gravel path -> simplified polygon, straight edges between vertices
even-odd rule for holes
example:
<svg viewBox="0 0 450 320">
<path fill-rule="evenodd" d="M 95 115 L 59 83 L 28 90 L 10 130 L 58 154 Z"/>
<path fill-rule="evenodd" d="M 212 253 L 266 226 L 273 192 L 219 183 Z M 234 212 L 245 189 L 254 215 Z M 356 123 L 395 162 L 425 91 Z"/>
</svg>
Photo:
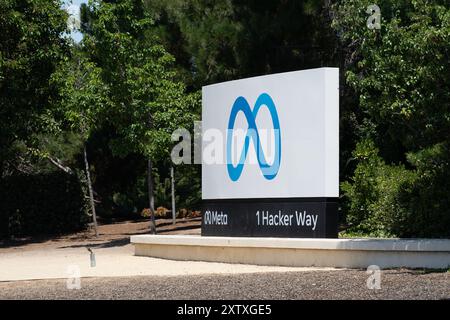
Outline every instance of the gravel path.
<svg viewBox="0 0 450 320">
<path fill-rule="evenodd" d="M 245 274 L 231 275 L 201 275 L 166 277 L 155 277 L 87 278 L 81 280 L 81 290 L 67 290 L 65 279 L 10 282 L 0 283 L 0 299 L 450 299 L 450 272 L 432 272 L 428 273 L 404 269 L 382 271 L 381 278 L 381 290 L 368 290 L 366 283 L 369 276 L 365 270 L 349 270 L 298 272 Z"/>
</svg>

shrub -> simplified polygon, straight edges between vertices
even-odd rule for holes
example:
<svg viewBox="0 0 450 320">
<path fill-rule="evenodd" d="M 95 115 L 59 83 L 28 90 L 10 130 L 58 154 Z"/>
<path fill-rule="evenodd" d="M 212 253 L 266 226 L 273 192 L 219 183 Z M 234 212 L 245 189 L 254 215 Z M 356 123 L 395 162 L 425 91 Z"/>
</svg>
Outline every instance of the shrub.
<svg viewBox="0 0 450 320">
<path fill-rule="evenodd" d="M 450 186 L 450 149 L 447 143 L 440 143 L 415 153 L 409 153 L 407 156 L 408 161 L 416 167 L 417 178 L 411 187 L 402 191 L 399 196 L 400 200 L 408 213 L 404 220 L 404 224 L 398 226 L 398 233 L 404 236 L 415 237 L 445 237 L 450 238 L 450 198 L 449 194 Z"/>
<path fill-rule="evenodd" d="M 387 165 L 378 154 L 378 150 L 372 141 L 367 140 L 358 144 L 353 154 L 358 163 L 351 182 L 344 182 L 341 186 L 345 196 L 344 209 L 349 227 L 348 232 L 354 234 L 389 237 L 450 237 L 450 201 L 446 190 L 450 190 L 449 161 L 449 152 L 447 146 L 440 144 L 428 149 L 415 153 L 408 154 L 408 161 L 416 168 L 412 170 L 407 169 L 402 165 Z"/>
<path fill-rule="evenodd" d="M 166 208 L 162 207 L 158 207 L 155 211 L 155 218 L 168 218 L 171 211 Z M 151 212 L 149 208 L 144 208 L 141 212 L 141 216 L 145 218 L 147 218 L 151 217 Z"/>
<path fill-rule="evenodd" d="M 112 198 L 113 202 L 113 211 L 115 216 L 118 217 L 133 218 L 138 216 L 138 210 L 136 206 L 136 200 L 133 196 L 127 193 L 123 193 L 117 192 L 114 193 Z M 111 213 L 108 214 L 111 216 Z"/>
<path fill-rule="evenodd" d="M 181 219 L 184 218 L 194 218 L 201 217 L 201 211 L 197 210 L 189 210 L 185 208 L 181 208 L 177 213 L 177 218 Z"/>
<path fill-rule="evenodd" d="M 155 212 L 155 217 L 160 218 L 168 218 L 169 215 L 171 211 L 168 209 L 164 207 L 158 207 Z"/>
<path fill-rule="evenodd" d="M 140 215 L 145 218 L 147 218 L 151 217 L 151 212 L 149 208 L 145 208 L 141 211 Z"/>
<path fill-rule="evenodd" d="M 197 210 L 192 210 L 194 211 L 190 211 L 189 215 L 188 213 L 188 218 L 197 218 L 202 216 L 201 213 L 201 211 Z"/>
<path fill-rule="evenodd" d="M 349 230 L 352 233 L 384 237 L 399 236 L 395 226 L 403 220 L 406 213 L 403 207 L 399 202 L 399 192 L 409 187 L 415 176 L 413 172 L 409 171 L 402 166 L 391 166 L 386 164 L 378 154 L 378 150 L 372 141 L 366 140 L 358 144 L 352 155 L 358 163 L 351 182 L 345 182 L 341 185 L 346 201 L 344 208 L 346 212 L 346 220 L 350 227 Z"/>
<path fill-rule="evenodd" d="M 178 210 L 177 215 L 176 217 L 180 219 L 185 218 L 187 218 L 189 213 L 188 209 L 184 208 L 182 208 Z"/>
<path fill-rule="evenodd" d="M 88 219 L 86 208 L 86 200 L 79 180 L 76 176 L 58 172 L 52 172 L 33 175 L 19 175 L 6 177 L 0 181 L 0 237 L 17 236 L 27 236 L 47 234 L 60 234 L 68 232 L 78 231 L 86 227 Z"/>
</svg>

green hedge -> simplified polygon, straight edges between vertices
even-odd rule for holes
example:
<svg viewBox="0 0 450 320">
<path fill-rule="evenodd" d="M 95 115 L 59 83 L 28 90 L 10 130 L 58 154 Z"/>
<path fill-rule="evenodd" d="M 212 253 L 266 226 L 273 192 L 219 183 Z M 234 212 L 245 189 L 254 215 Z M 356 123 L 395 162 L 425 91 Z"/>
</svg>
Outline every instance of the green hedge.
<svg viewBox="0 0 450 320">
<path fill-rule="evenodd" d="M 43 235 L 49 235 L 60 234 L 80 230 L 86 227 L 88 219 L 86 212 L 86 202 L 80 182 L 76 175 L 71 175 L 58 172 L 52 172 L 35 175 L 23 175 L 6 177 L 0 181 L 0 237 Z"/>
<path fill-rule="evenodd" d="M 346 220 L 349 226 L 346 232 L 350 235 L 365 235 L 383 237 L 403 237 L 450 238 L 450 198 L 448 193 L 450 189 L 450 149 L 447 144 L 437 144 L 420 152 L 407 154 L 407 160 L 412 168 L 408 169 L 403 165 L 394 165 L 386 164 L 379 154 L 378 150 L 372 141 L 368 140 L 359 143 L 353 155 L 358 164 L 351 181 L 344 182 L 341 186 L 345 196 L 342 210 L 346 213 Z"/>
</svg>

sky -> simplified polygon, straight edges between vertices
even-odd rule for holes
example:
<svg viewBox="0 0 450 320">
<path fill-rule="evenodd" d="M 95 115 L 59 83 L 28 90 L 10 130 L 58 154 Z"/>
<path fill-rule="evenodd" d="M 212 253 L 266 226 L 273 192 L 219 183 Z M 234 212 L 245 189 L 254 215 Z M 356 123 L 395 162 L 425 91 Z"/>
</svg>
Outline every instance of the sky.
<svg viewBox="0 0 450 320">
<path fill-rule="evenodd" d="M 80 9 L 80 5 L 83 3 L 87 3 L 87 0 L 64 0 L 64 3 L 63 8 L 69 13 L 70 17 L 68 22 L 69 26 L 75 26 L 75 27 L 79 26 L 80 17 L 79 13 Z M 82 38 L 82 34 L 78 31 L 73 31 L 69 34 L 74 40 L 76 42 L 80 42 Z"/>
</svg>

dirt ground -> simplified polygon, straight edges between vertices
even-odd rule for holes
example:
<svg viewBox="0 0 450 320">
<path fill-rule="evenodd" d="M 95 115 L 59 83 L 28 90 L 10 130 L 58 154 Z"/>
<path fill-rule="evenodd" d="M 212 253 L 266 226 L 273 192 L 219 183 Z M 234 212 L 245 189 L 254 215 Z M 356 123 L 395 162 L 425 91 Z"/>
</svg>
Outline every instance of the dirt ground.
<svg viewBox="0 0 450 320">
<path fill-rule="evenodd" d="M 98 229 L 100 237 L 96 238 L 92 227 L 85 231 L 67 235 L 55 237 L 39 237 L 27 238 L 3 241 L 0 241 L 0 253 L 5 253 L 17 251 L 42 249 L 61 248 L 74 245 L 85 246 L 107 244 L 111 246 L 118 245 L 122 245 L 129 242 L 131 235 L 150 234 L 150 224 L 149 220 L 142 220 L 138 221 L 124 221 L 100 224 Z M 181 219 L 177 219 L 174 226 L 171 219 L 159 219 L 156 221 L 158 234 L 172 234 L 199 235 L 201 226 L 201 218 L 185 218 Z"/>
<path fill-rule="evenodd" d="M 210 274 L 232 274 L 300 271 L 313 270 L 313 268 L 293 268 L 273 266 L 262 266 L 205 262 L 199 261 L 181 261 L 135 256 L 134 247 L 130 242 L 130 236 L 138 234 L 149 234 L 149 221 L 124 221 L 99 225 L 100 236 L 95 238 L 93 231 L 79 233 L 51 239 L 21 239 L 2 244 L 4 248 L 0 248 L 0 283 L 7 282 L 11 285 L 16 282 L 31 280 L 36 281 L 44 279 L 66 279 L 71 276 L 76 268 L 78 276 L 82 278 L 152 276 L 156 277 L 169 276 L 180 276 Z M 200 234 L 200 218 L 179 219 L 174 227 L 171 220 L 157 220 L 157 234 Z M 89 248 L 94 253 L 96 262 L 91 266 Z M 0 287 L 0 291 L 4 291 L 4 287 Z"/>
<path fill-rule="evenodd" d="M 370 290 L 367 286 L 368 275 L 365 270 L 330 269 L 322 268 L 294 268 L 259 266 L 191 261 L 176 261 L 145 257 L 134 256 L 129 236 L 140 234 L 149 234 L 149 220 L 141 220 L 99 224 L 99 238 L 95 237 L 92 230 L 54 238 L 43 238 L 21 239 L 0 243 L 0 299 L 200 299 L 376 299 L 450 299 L 450 273 L 445 270 L 381 270 L 381 290 Z M 157 219 L 157 233 L 162 234 L 200 234 L 201 217 L 190 219 L 178 219 L 175 227 L 170 219 Z M 67 272 L 70 265 L 79 267 L 82 287 L 78 290 L 69 290 L 66 282 L 74 276 Z M 93 248 L 96 256 L 96 267 L 91 267 L 89 253 L 85 247 Z"/>
</svg>

